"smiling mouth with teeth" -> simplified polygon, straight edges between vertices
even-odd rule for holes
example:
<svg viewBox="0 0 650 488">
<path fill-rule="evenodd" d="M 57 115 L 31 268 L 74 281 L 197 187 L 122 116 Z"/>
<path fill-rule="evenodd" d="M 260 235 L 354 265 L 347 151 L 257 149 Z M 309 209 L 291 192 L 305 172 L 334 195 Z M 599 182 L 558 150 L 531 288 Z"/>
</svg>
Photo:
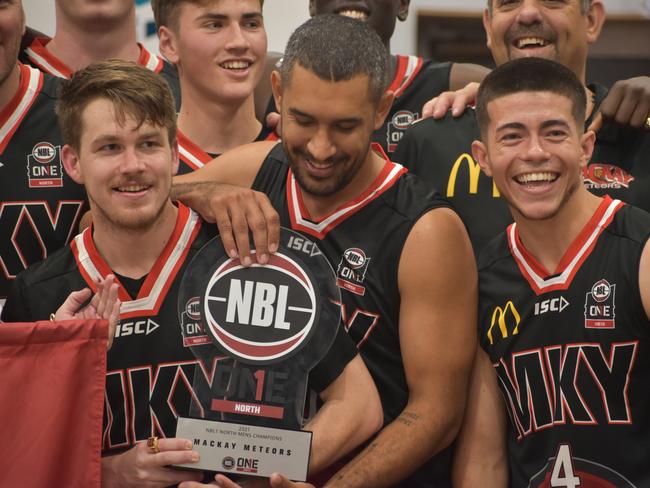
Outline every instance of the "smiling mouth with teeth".
<svg viewBox="0 0 650 488">
<path fill-rule="evenodd" d="M 151 187 L 147 185 L 130 185 L 128 186 L 121 186 L 114 189 L 117 191 L 123 193 L 135 193 L 146 190 L 147 189 Z"/>
<path fill-rule="evenodd" d="M 368 18 L 368 14 L 366 12 L 358 10 L 351 10 L 347 9 L 345 10 L 339 11 L 338 14 L 340 15 L 359 20 L 364 21 Z"/>
<path fill-rule="evenodd" d="M 518 183 L 522 184 L 541 183 L 547 183 L 555 181 L 558 177 L 558 174 L 554 173 L 546 172 L 541 172 L 539 173 L 529 173 L 516 176 L 515 179 Z"/>
<path fill-rule="evenodd" d="M 537 37 L 523 37 L 525 38 L 518 39 L 515 43 L 516 47 L 519 49 L 542 47 L 548 45 L 548 42 L 544 39 Z"/>
<path fill-rule="evenodd" d="M 242 61 L 228 61 L 220 64 L 221 67 L 226 69 L 235 70 L 242 70 L 246 69 L 250 67 L 252 63 L 248 61 Z"/>
</svg>

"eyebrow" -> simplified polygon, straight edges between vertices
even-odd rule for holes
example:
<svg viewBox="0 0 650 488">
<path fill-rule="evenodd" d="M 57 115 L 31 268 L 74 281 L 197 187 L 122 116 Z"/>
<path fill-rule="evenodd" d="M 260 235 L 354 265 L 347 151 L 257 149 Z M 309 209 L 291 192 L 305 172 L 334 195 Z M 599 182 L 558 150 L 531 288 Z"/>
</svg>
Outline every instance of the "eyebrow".
<svg viewBox="0 0 650 488">
<path fill-rule="evenodd" d="M 509 122 L 497 127 L 496 132 L 511 129 L 522 130 L 527 128 L 523 123 L 517 122 Z M 541 128 L 545 129 L 549 127 L 556 126 L 570 127 L 566 121 L 562 119 L 551 119 L 545 121 L 541 124 Z"/>
<path fill-rule="evenodd" d="M 294 107 L 289 107 L 288 111 L 292 115 L 312 119 L 316 118 L 312 115 Z M 333 123 L 341 124 L 339 123 L 358 123 L 363 119 L 356 117 L 350 117 L 346 118 L 338 119 Z"/>
<path fill-rule="evenodd" d="M 211 20 L 227 20 L 230 18 L 228 15 L 216 13 L 212 13 L 208 12 L 199 16 L 197 19 L 198 21 Z M 260 19 L 263 17 L 261 12 L 248 12 L 241 15 L 241 18 L 248 20 L 249 19 L 256 19 L 256 18 Z"/>
</svg>

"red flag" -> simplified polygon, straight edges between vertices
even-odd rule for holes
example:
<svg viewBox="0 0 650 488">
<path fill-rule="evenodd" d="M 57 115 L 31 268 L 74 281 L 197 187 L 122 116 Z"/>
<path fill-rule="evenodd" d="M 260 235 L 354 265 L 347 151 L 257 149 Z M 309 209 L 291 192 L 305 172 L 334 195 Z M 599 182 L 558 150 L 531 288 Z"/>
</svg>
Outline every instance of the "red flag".
<svg viewBox="0 0 650 488">
<path fill-rule="evenodd" d="M 72 320 L 58 322 L 6 323 L 0 325 L 0 486 L 31 487 L 101 487 L 101 459 L 102 425 L 106 364 L 107 321 L 94 321 Z"/>
</svg>

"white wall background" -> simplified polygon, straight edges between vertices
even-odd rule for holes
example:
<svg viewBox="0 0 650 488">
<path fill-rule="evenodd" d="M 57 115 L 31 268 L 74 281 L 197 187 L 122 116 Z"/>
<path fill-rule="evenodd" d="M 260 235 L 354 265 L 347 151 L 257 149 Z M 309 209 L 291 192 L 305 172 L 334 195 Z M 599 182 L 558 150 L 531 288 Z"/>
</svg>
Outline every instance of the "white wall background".
<svg viewBox="0 0 650 488">
<path fill-rule="evenodd" d="M 307 0 L 265 0 L 264 14 L 270 50 L 281 52 L 291 32 L 296 27 L 308 18 Z M 481 12 L 485 4 L 485 0 L 411 0 L 411 8 L 409 18 L 404 23 L 399 23 L 391 42 L 391 51 L 395 53 L 411 54 L 415 53 L 416 45 L 416 23 L 417 11 L 421 9 L 459 11 L 470 11 Z M 49 35 L 54 32 L 54 0 L 22 0 L 26 13 L 28 25 Z M 603 0 L 609 14 L 638 13 L 644 14 L 650 17 L 650 0 Z M 148 4 L 138 6 L 138 18 L 139 38 L 144 39 L 145 25 L 152 17 Z M 152 48 L 155 44 L 155 39 L 146 40 L 146 44 Z"/>
</svg>

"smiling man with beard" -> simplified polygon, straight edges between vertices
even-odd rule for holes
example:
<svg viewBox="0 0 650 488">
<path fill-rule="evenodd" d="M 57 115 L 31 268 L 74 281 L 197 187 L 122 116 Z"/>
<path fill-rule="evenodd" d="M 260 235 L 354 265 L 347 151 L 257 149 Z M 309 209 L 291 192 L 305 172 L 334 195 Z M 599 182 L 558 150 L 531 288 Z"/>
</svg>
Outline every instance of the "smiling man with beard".
<svg viewBox="0 0 650 488">
<path fill-rule="evenodd" d="M 15 279 L 2 316 L 5 321 L 45 321 L 72 291 L 86 287 L 97 291 L 98 283 L 114 273 L 122 305 L 115 339 L 107 360 L 102 461 L 102 486 L 139 486 L 162 487 L 189 480 L 201 480 L 201 473 L 167 469 L 167 465 L 197 462 L 198 456 L 189 440 L 174 438 L 177 415 L 188 415 L 197 397 L 194 372 L 212 386 L 220 371 L 217 364 L 202 364 L 183 339 L 178 309 L 179 284 L 187 265 L 200 248 L 216 235 L 217 229 L 201 220 L 195 212 L 170 200 L 172 177 L 177 170 L 176 117 L 170 88 L 159 76 L 133 63 L 115 60 L 89 65 L 64 84 L 57 109 L 66 145 L 62 149 L 63 164 L 73 180 L 86 186 L 94 223 L 65 246 Z M 324 403 L 306 427 L 313 431 L 310 469 L 319 470 L 369 437 L 381 425 L 381 407 L 376 388 L 353 344 L 341 328 L 329 353 L 310 371 L 309 384 Z M 153 436 L 159 436 L 151 447 L 146 441 Z M 99 410 L 88 415 L 102 415 Z"/>
<path fill-rule="evenodd" d="M 342 296 L 341 310 L 346 330 L 356 343 L 378 387 L 384 410 L 384 428 L 370 444 L 335 475 L 331 482 L 337 486 L 396 486 L 413 487 L 450 486 L 450 445 L 455 436 L 464 408 L 468 374 L 475 343 L 476 274 L 468 238 L 458 217 L 439 196 L 386 157 L 380 146 L 371 142 L 374 131 L 382 125 L 393 101 L 385 45 L 367 24 L 336 15 L 317 15 L 297 29 L 289 40 L 282 65 L 272 76 L 275 99 L 282 116 L 282 144 L 259 142 L 230 151 L 194 173 L 178 177 L 172 193 L 203 212 L 211 212 L 211 180 L 247 186 L 266 192 L 285 225 L 315 240 L 336 271 Z"/>
</svg>

